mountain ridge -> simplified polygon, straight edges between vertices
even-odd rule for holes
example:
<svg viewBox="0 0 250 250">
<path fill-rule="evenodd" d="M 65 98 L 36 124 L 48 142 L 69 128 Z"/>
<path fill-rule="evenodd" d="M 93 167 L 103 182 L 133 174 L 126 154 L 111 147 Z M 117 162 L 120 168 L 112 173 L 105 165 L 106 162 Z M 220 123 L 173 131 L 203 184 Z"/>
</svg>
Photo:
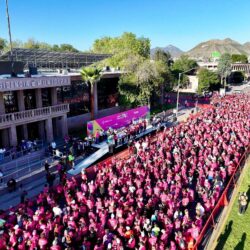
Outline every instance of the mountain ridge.
<svg viewBox="0 0 250 250">
<path fill-rule="evenodd" d="M 183 51 L 177 47 L 173 45 L 170 44 L 164 47 L 157 47 L 153 48 L 150 50 L 151 56 L 154 54 L 157 49 L 160 49 L 166 52 L 169 52 L 170 54 L 173 58 L 177 58 L 181 56 L 184 52 L 185 51 Z"/>
<path fill-rule="evenodd" d="M 225 53 L 236 54 L 245 54 L 250 57 L 250 42 L 246 42 L 242 44 L 230 38 L 226 38 L 224 39 L 212 39 L 205 41 L 201 42 L 195 46 L 191 49 L 185 52 L 173 45 L 169 45 L 165 47 L 156 47 L 151 49 L 151 56 L 154 54 L 157 49 L 161 49 L 170 53 L 173 58 L 177 58 L 184 54 L 188 55 L 193 58 L 199 59 L 210 58 L 213 52 L 218 52 L 221 54 Z"/>
<path fill-rule="evenodd" d="M 225 53 L 236 54 L 243 54 L 250 55 L 250 43 L 242 44 L 230 38 L 226 38 L 224 39 L 213 39 L 206 41 L 200 43 L 190 50 L 185 53 L 188 55 L 194 58 L 209 58 L 214 51 L 218 52 L 221 54 Z"/>
</svg>

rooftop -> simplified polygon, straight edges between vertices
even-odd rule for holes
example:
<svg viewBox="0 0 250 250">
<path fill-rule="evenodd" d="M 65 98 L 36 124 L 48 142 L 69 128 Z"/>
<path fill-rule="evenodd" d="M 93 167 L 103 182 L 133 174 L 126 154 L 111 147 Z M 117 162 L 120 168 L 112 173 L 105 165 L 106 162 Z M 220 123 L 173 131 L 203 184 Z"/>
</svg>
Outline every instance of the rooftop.
<svg viewBox="0 0 250 250">
<path fill-rule="evenodd" d="M 96 54 L 92 53 L 70 52 L 59 52 L 51 51 L 40 49 L 33 49 L 17 48 L 12 49 L 13 55 L 13 61 L 21 61 L 25 63 L 25 68 L 31 66 L 39 68 L 58 69 L 65 68 L 78 69 L 82 67 L 82 66 L 86 66 L 102 60 L 107 58 L 111 56 L 110 54 Z M 0 60 L 7 61 L 11 61 L 11 52 L 9 51 L 0 55 Z"/>
</svg>

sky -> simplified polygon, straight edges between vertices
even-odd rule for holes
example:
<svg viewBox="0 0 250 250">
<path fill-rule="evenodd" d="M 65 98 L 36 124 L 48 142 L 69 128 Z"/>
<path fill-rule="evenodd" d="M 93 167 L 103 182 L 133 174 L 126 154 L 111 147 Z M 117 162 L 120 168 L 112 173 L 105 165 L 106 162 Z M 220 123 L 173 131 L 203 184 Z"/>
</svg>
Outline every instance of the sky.
<svg viewBox="0 0 250 250">
<path fill-rule="evenodd" d="M 89 50 L 96 39 L 106 36 L 118 36 L 125 32 L 133 32 L 139 37 L 148 37 L 151 41 L 151 47 L 164 46 L 171 44 L 176 46 L 185 51 L 189 50 L 200 42 L 212 39 L 223 39 L 229 37 L 241 43 L 250 41 L 250 0 L 8 0 L 11 19 L 12 40 L 18 39 L 24 41 L 31 38 L 53 44 L 69 43 L 80 50 Z M 5 8 L 5 0 L 0 0 L 0 37 L 8 38 Z"/>
</svg>

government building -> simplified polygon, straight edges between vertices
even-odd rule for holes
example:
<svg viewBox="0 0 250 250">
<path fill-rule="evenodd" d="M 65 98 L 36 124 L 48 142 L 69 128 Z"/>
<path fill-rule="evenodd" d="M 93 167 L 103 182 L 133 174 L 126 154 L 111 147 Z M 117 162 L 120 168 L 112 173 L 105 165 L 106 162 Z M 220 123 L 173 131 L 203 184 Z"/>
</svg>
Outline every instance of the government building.
<svg viewBox="0 0 250 250">
<path fill-rule="evenodd" d="M 37 139 L 50 142 L 57 138 L 62 138 L 67 135 L 69 130 L 73 130 L 83 128 L 84 123 L 90 120 L 90 86 L 82 81 L 79 71 L 81 67 L 89 65 L 104 59 L 111 55 L 81 53 L 55 52 L 43 50 L 27 49 L 14 49 L 12 54 L 8 52 L 0 56 L 0 134 L 1 138 L 0 143 L 0 147 L 16 146 L 23 140 L 33 140 Z M 94 112 L 96 117 L 100 117 L 115 113 L 120 111 L 117 87 L 121 71 L 105 68 L 102 73 L 100 81 L 95 86 L 94 92 L 95 100 Z M 10 68 L 11 56 L 13 62 Z"/>
</svg>

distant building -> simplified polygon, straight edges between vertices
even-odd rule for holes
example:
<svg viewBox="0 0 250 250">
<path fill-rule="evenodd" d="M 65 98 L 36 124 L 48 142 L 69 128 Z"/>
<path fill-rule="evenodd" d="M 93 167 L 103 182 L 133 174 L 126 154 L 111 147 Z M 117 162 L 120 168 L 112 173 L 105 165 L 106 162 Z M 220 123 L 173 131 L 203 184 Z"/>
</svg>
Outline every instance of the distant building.
<svg viewBox="0 0 250 250">
<path fill-rule="evenodd" d="M 245 64 L 241 63 L 234 63 L 236 64 L 232 64 L 232 71 L 239 71 L 243 72 L 246 76 L 248 78 L 250 78 L 250 63 Z"/>
<path fill-rule="evenodd" d="M 218 66 L 218 62 L 214 61 L 216 62 L 197 62 L 199 66 L 199 67 L 204 68 L 205 68 L 212 71 L 216 71 Z"/>
</svg>

